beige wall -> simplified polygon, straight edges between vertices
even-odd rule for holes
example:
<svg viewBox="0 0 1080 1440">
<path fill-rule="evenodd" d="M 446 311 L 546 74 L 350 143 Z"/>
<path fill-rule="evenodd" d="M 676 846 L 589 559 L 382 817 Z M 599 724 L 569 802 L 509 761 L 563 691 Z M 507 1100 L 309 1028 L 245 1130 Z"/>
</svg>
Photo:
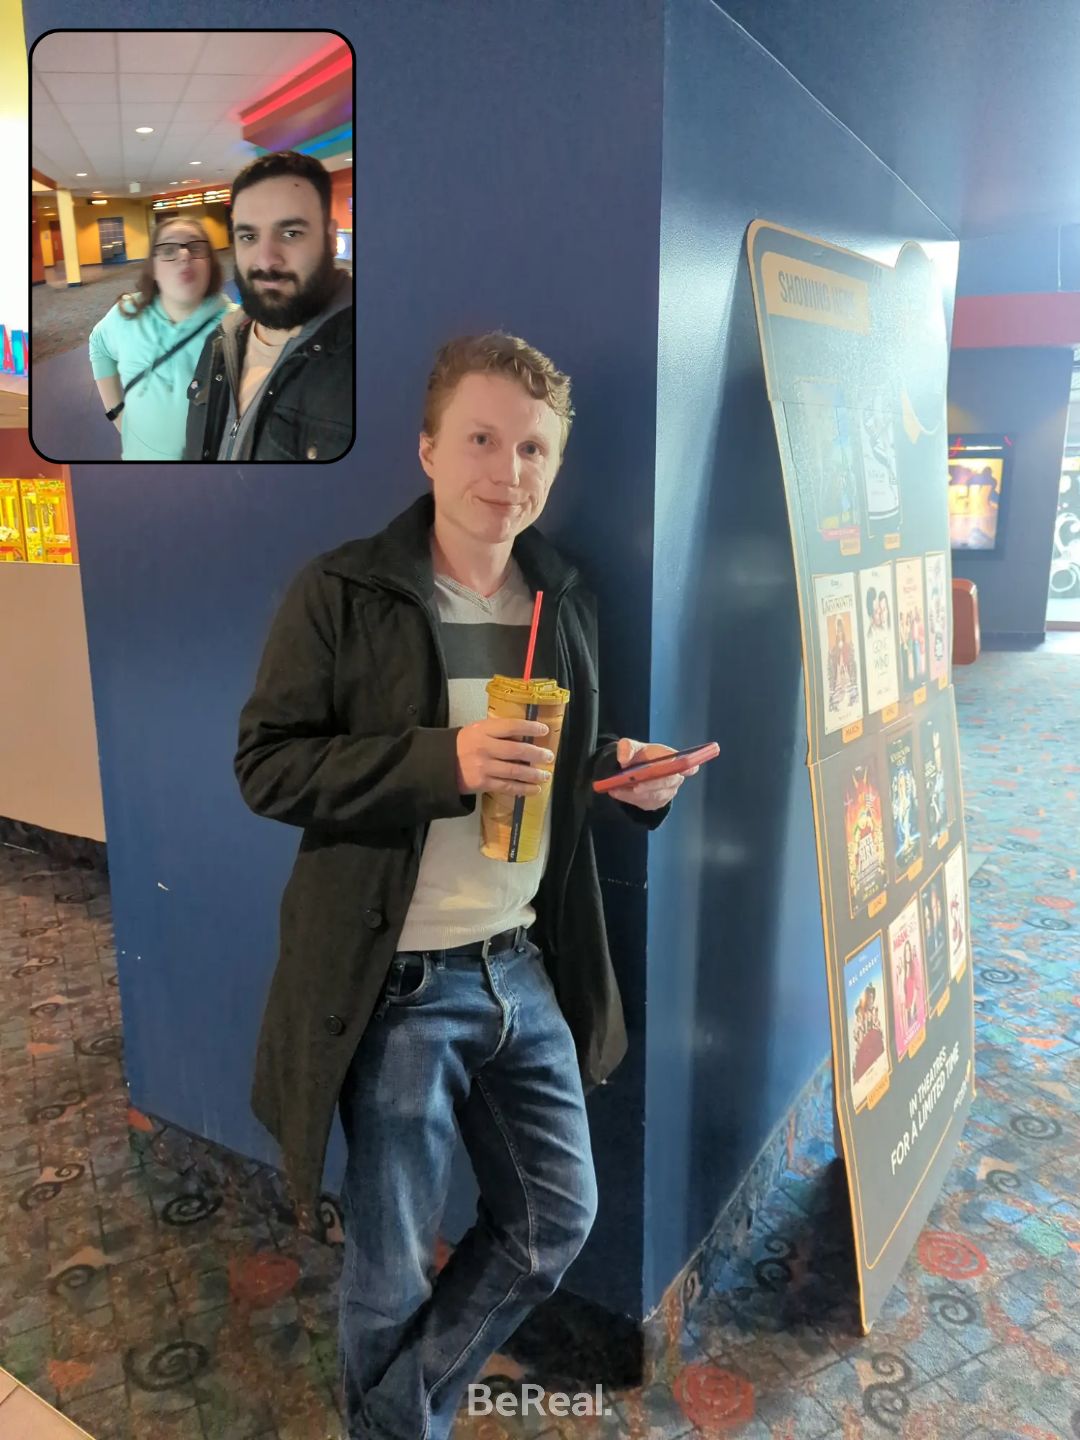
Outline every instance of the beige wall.
<svg viewBox="0 0 1080 1440">
<path fill-rule="evenodd" d="M 201 205 L 186 207 L 168 215 L 168 219 L 181 218 L 189 218 L 200 221 L 205 227 L 214 249 L 219 251 L 228 249 L 230 245 L 229 239 L 226 207 L 222 204 L 214 204 L 209 206 Z"/>
<path fill-rule="evenodd" d="M 110 199 L 106 206 L 95 206 L 82 199 L 75 201 L 75 215 L 78 238 L 78 258 L 82 265 L 101 264 L 98 218 L 119 217 L 124 219 L 127 260 L 141 260 L 147 257 L 149 249 L 149 234 L 147 226 L 147 200 Z"/>
<path fill-rule="evenodd" d="M 105 833 L 80 572 L 79 566 L 8 563 L 0 565 L 0 670 L 5 700 L 0 707 L 0 815 L 64 833 L 103 840 Z"/>
</svg>

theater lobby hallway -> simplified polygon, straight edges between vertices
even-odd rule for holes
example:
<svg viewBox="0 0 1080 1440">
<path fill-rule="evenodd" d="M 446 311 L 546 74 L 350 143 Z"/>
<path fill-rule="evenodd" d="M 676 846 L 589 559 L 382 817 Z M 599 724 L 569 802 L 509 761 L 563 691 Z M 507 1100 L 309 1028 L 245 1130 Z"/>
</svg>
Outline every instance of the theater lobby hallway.
<svg viewBox="0 0 1080 1440">
<path fill-rule="evenodd" d="M 696 1297 L 666 1367 L 646 1390 L 607 1391 L 607 1414 L 596 1419 L 462 1417 L 458 1440 L 591 1440 L 734 1436 L 788 1440 L 867 1437 L 1063 1440 L 1080 1438 L 1080 635 L 1058 637 L 1036 651 L 988 653 L 957 677 L 971 882 L 977 1021 L 977 1097 L 949 1179 L 872 1334 L 858 1335 L 849 1219 L 827 1111 L 799 1130 L 789 1169 L 718 1285 Z M 6 845 L 0 849 L 0 1115 L 0 1366 L 99 1440 L 338 1440 L 335 1344 L 337 1249 L 301 1237 L 257 1191 L 237 1199 L 165 1167 L 138 1138 L 149 1122 L 128 1108 L 109 894 L 105 876 Z M 528 1366 L 497 1356 L 488 1369 L 502 1390 L 533 1378 L 559 1390 L 591 1387 L 588 1352 L 568 1345 Z"/>
</svg>

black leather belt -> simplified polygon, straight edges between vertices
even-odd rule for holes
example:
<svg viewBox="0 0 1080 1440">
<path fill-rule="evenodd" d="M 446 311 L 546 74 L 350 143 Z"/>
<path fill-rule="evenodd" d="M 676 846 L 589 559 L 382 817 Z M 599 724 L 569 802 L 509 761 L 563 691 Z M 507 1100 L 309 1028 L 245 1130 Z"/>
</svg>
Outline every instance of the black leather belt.
<svg viewBox="0 0 1080 1440">
<path fill-rule="evenodd" d="M 487 958 L 489 954 L 525 945 L 529 939 L 529 932 L 526 927 L 520 926 L 499 933 L 483 941 L 478 941 L 450 948 L 420 952 L 438 958 L 473 956 Z"/>
</svg>

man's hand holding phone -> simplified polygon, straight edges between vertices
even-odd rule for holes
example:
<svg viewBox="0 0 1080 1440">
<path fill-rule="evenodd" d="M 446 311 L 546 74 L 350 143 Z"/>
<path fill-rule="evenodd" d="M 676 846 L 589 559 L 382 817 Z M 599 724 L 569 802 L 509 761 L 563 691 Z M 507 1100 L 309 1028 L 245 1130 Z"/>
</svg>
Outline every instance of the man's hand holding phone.
<svg viewBox="0 0 1080 1440">
<path fill-rule="evenodd" d="M 676 773 L 651 775 L 645 771 L 639 772 L 641 777 L 617 774 L 603 781 L 594 782 L 594 790 L 611 795 L 614 799 L 647 811 L 661 809 L 674 799 L 685 778 L 696 774 L 701 764 L 715 757 L 720 748 L 713 743 L 688 752 L 677 752 L 667 745 L 638 742 L 625 737 L 619 740 L 616 757 L 622 771 L 657 761 L 667 761 L 660 769 L 671 768 Z M 673 764 L 672 757 L 682 757 Z"/>
</svg>

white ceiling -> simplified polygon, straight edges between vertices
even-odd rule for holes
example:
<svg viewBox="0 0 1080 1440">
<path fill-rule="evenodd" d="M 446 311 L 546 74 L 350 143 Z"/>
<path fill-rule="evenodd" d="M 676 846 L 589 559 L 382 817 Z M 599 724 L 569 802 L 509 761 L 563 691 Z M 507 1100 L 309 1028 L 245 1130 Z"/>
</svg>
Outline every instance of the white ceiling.
<svg viewBox="0 0 1080 1440">
<path fill-rule="evenodd" d="M 129 182 L 139 181 L 142 195 L 195 185 L 226 185 L 255 152 L 241 137 L 240 111 L 332 48 L 337 38 L 326 32 L 193 32 L 79 32 L 51 32 L 33 48 L 31 83 L 31 149 L 33 166 L 76 194 L 129 195 Z M 136 135 L 136 126 L 153 126 L 152 135 Z"/>
</svg>

